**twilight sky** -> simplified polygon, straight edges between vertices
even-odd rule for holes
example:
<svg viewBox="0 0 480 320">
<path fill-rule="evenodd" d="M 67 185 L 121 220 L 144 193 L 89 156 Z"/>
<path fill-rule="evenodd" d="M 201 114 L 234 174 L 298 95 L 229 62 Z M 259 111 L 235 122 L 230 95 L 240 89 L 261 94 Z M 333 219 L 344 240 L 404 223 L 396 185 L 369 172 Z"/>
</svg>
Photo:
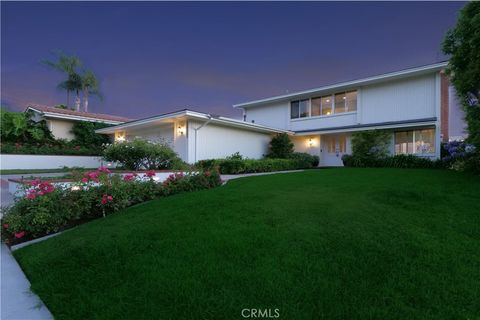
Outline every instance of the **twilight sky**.
<svg viewBox="0 0 480 320">
<path fill-rule="evenodd" d="M 55 88 L 64 76 L 40 64 L 41 59 L 52 58 L 51 52 L 58 49 L 79 56 L 87 67 L 94 70 L 100 79 L 104 100 L 91 99 L 90 111 L 139 118 L 185 108 L 240 118 L 240 112 L 233 109 L 232 104 L 378 74 L 445 60 L 440 49 L 440 44 L 446 31 L 454 25 L 462 2 L 329 2 L 259 2 L 255 3 L 223 2 L 196 3 L 128 2 L 1 2 L 1 104 L 13 110 L 21 110 L 30 102 L 48 105 L 65 103 L 65 94 Z"/>
</svg>

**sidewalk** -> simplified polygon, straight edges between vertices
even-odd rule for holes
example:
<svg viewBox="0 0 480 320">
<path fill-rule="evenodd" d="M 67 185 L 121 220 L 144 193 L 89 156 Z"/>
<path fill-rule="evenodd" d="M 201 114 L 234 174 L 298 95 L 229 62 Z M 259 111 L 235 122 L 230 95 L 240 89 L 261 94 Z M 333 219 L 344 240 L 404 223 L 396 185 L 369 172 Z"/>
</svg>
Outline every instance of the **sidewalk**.
<svg viewBox="0 0 480 320">
<path fill-rule="evenodd" d="M 30 284 L 20 267 L 5 244 L 1 243 L 1 248 L 1 294 L 0 307 L 1 311 L 0 315 L 0 319 L 5 320 L 11 320 L 15 319 L 22 320 L 53 319 L 53 317 L 47 308 L 38 297 L 30 291 Z"/>
<path fill-rule="evenodd" d="M 223 174 L 221 175 L 221 179 L 224 181 L 246 177 L 257 176 L 267 175 L 276 174 L 291 173 L 296 172 L 300 172 L 305 171 L 301 169 L 299 170 L 277 171 L 271 172 L 254 173 L 236 174 L 229 175 L 227 174 Z"/>
</svg>

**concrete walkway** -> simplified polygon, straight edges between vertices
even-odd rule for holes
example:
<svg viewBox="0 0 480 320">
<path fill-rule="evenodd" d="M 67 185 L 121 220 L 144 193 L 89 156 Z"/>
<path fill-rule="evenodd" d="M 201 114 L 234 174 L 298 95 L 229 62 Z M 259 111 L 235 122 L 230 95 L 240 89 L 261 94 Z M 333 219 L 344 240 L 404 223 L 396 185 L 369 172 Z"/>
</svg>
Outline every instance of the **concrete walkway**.
<svg viewBox="0 0 480 320">
<path fill-rule="evenodd" d="M 221 179 L 224 181 L 246 177 L 257 176 L 267 175 L 276 174 L 280 174 L 296 172 L 301 172 L 305 170 L 290 170 L 288 171 L 277 171 L 273 172 L 253 173 L 242 174 L 228 175 L 221 175 Z"/>
<path fill-rule="evenodd" d="M 47 308 L 38 297 L 30 291 L 30 284 L 23 272 L 6 245 L 2 243 L 1 246 L 1 282 L 0 319 L 5 320 L 11 320 L 15 319 L 22 320 L 53 319 L 53 317 Z"/>
</svg>

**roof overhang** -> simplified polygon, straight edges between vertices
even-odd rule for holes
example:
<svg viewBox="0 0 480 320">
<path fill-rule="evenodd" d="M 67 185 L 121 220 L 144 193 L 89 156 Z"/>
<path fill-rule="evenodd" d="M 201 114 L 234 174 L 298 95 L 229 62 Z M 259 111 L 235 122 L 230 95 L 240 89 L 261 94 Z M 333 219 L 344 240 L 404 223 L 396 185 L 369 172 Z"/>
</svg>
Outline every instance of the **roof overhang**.
<svg viewBox="0 0 480 320">
<path fill-rule="evenodd" d="M 123 123 L 124 122 L 119 121 L 109 120 L 97 118 L 85 117 L 73 115 L 62 114 L 49 112 L 45 112 L 37 109 L 33 107 L 29 106 L 25 111 L 26 112 L 30 110 L 31 110 L 38 113 L 47 118 L 53 118 L 65 120 L 83 121 L 92 122 L 97 122 L 115 125 Z"/>
<path fill-rule="evenodd" d="M 333 127 L 322 129 L 309 130 L 305 130 L 295 131 L 295 136 L 305 136 L 319 134 L 327 134 L 338 133 L 351 132 L 371 130 L 388 129 L 404 128 L 423 127 L 435 126 L 437 120 L 436 116 L 431 118 L 415 119 L 411 120 L 386 122 L 379 123 L 363 124 L 347 126 L 337 127 Z"/>
<path fill-rule="evenodd" d="M 403 70 L 366 78 L 350 81 L 335 84 L 298 92 L 289 94 L 276 96 L 272 97 L 233 105 L 234 108 L 248 108 L 255 107 L 275 102 L 281 102 L 291 100 L 302 99 L 311 97 L 313 95 L 319 95 L 331 93 L 333 91 L 355 89 L 360 86 L 364 86 L 392 80 L 397 80 L 410 77 L 424 75 L 441 71 L 448 66 L 448 61 L 414 68 L 412 68 Z"/>
<path fill-rule="evenodd" d="M 106 128 L 96 130 L 96 133 L 105 134 L 113 134 L 117 131 L 141 129 L 165 123 L 171 123 L 177 120 L 189 119 L 193 120 L 208 121 L 211 123 L 215 124 L 243 129 L 252 131 L 270 133 L 286 133 L 293 134 L 293 132 L 276 128 L 265 126 L 247 122 L 224 117 L 213 117 L 207 114 L 188 110 L 183 110 L 174 112 L 128 122 Z"/>
</svg>

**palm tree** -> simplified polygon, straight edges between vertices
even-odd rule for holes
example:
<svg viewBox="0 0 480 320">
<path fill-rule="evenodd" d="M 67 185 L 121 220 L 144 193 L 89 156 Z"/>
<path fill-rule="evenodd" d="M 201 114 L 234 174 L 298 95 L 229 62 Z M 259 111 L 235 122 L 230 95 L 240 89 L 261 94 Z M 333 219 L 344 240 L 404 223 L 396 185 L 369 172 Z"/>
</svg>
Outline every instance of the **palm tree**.
<svg viewBox="0 0 480 320">
<path fill-rule="evenodd" d="M 82 85 L 81 77 L 77 74 L 76 73 L 72 73 L 68 75 L 68 79 L 64 81 L 61 82 L 58 86 L 58 88 L 66 91 L 67 93 L 67 103 L 66 105 L 68 108 L 69 104 L 69 98 L 70 92 L 76 91 L 77 93 L 77 100 L 79 95 L 78 90 Z M 76 105 L 77 112 L 79 109 L 79 104 L 78 106 Z"/>
<path fill-rule="evenodd" d="M 68 78 L 57 86 L 61 89 L 66 90 L 67 94 L 67 107 L 69 104 L 69 96 L 71 91 L 76 91 L 77 96 L 76 99 L 76 108 L 78 112 L 80 108 L 80 103 L 79 92 L 82 88 L 81 81 L 81 77 L 78 73 L 77 70 L 82 64 L 79 58 L 75 56 L 69 56 L 62 52 L 60 51 L 54 53 L 56 57 L 56 61 L 51 61 L 47 60 L 41 61 L 46 65 L 56 70 L 67 74 Z"/>
<path fill-rule="evenodd" d="M 83 94 L 84 112 L 88 112 L 89 95 L 95 95 L 99 97 L 101 99 L 103 98 L 99 87 L 99 82 L 94 73 L 90 70 L 85 70 L 83 74 L 81 83 L 82 85 Z"/>
</svg>

